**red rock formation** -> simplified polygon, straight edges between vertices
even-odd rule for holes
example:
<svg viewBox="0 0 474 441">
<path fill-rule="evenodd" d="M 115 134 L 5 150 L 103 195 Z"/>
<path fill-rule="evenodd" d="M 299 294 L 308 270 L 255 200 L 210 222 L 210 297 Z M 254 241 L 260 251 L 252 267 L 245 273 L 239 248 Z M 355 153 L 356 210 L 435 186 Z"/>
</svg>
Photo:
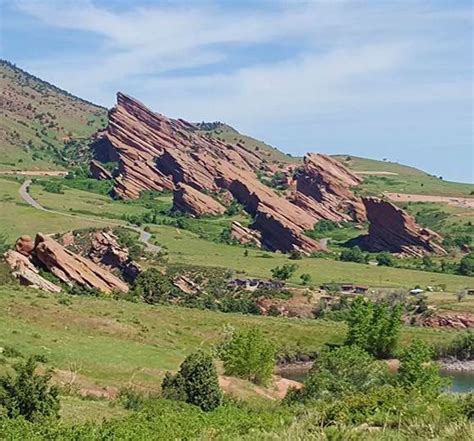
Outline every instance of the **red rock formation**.
<svg viewBox="0 0 474 441">
<path fill-rule="evenodd" d="M 96 263 L 110 270 L 116 270 L 129 282 L 133 282 L 141 271 L 140 265 L 130 259 L 128 249 L 119 245 L 117 236 L 114 235 L 111 230 L 104 230 L 92 233 L 91 238 L 91 243 L 90 247 L 87 251 L 87 257 Z"/>
<path fill-rule="evenodd" d="M 294 203 L 320 219 L 326 219 L 334 221 L 364 221 L 366 217 L 365 210 L 362 200 L 351 191 L 351 187 L 361 184 L 361 179 L 338 161 L 326 155 L 318 154 L 307 154 L 304 159 L 304 165 L 295 172 L 296 192 L 289 197 Z"/>
<path fill-rule="evenodd" d="M 119 162 L 119 175 L 116 179 L 115 193 L 124 198 L 137 198 L 142 190 L 150 190 L 175 189 L 175 208 L 183 209 L 196 215 L 200 213 L 223 213 L 223 207 L 202 192 L 204 190 L 214 192 L 225 190 L 246 207 L 247 211 L 256 218 L 255 227 L 262 231 L 265 242 L 271 249 L 291 250 L 295 247 L 309 252 L 321 249 L 319 244 L 310 239 L 297 237 L 314 226 L 316 218 L 280 196 L 260 182 L 257 178 L 255 172 L 261 164 L 261 158 L 256 154 L 246 150 L 243 146 L 226 144 L 214 138 L 198 134 L 195 126 L 182 120 L 173 120 L 152 112 L 140 103 L 119 93 L 118 104 L 110 113 L 110 121 L 108 129 L 98 136 L 95 149 L 97 155 L 110 157 L 112 147 Z M 279 225 L 280 235 L 273 234 L 269 225 Z"/>
<path fill-rule="evenodd" d="M 445 313 L 447 314 L 439 314 L 428 317 L 423 320 L 421 324 L 428 327 L 446 327 L 454 329 L 474 329 L 474 316 L 466 314 Z"/>
<path fill-rule="evenodd" d="M 173 194 L 173 210 L 188 213 L 194 216 L 211 215 L 222 215 L 225 211 L 225 207 L 210 196 L 199 191 L 186 184 L 180 183 L 177 187 Z"/>
<path fill-rule="evenodd" d="M 96 179 L 101 180 L 108 180 L 112 179 L 112 174 L 96 160 L 92 160 L 90 163 L 89 167 L 91 175 Z"/>
<path fill-rule="evenodd" d="M 57 293 L 61 291 L 61 288 L 53 283 L 45 279 L 39 275 L 39 271 L 25 255 L 13 250 L 10 250 L 5 253 L 5 260 L 12 271 L 12 275 L 18 279 L 22 285 L 25 285 L 33 288 L 40 289 L 44 291 Z"/>
<path fill-rule="evenodd" d="M 231 225 L 231 229 L 230 234 L 231 239 L 236 241 L 244 245 L 251 244 L 257 246 L 259 249 L 261 246 L 261 234 L 257 231 L 246 227 L 242 225 L 237 221 L 233 221 Z"/>
<path fill-rule="evenodd" d="M 400 208 L 389 202 L 379 198 L 364 198 L 363 201 L 367 211 L 367 216 L 370 223 L 368 235 L 363 238 L 362 244 L 366 249 L 377 252 L 380 251 L 388 251 L 405 255 L 418 256 L 422 256 L 427 253 L 433 253 L 442 255 L 447 253 L 439 244 L 443 239 L 436 233 L 428 229 L 422 228 L 415 222 L 414 218 Z"/>
<path fill-rule="evenodd" d="M 57 242 L 44 234 L 38 233 L 35 240 L 35 247 L 32 254 L 37 261 L 51 272 L 62 281 L 70 285 L 73 283 L 89 288 L 94 288 L 106 293 L 109 293 L 115 290 L 127 292 L 128 288 L 127 284 L 106 270 L 90 260 L 69 251 Z"/>
<path fill-rule="evenodd" d="M 24 235 L 17 239 L 17 240 L 15 244 L 15 250 L 21 254 L 26 256 L 30 255 L 34 248 L 34 243 L 31 237 L 27 235 Z"/>
</svg>

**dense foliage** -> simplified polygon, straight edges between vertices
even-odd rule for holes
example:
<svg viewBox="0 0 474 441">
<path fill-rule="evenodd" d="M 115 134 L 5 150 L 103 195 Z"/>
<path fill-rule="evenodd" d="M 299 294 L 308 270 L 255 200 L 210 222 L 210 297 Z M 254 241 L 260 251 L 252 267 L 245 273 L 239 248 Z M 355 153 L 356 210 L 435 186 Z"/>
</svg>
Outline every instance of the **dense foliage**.
<svg viewBox="0 0 474 441">
<path fill-rule="evenodd" d="M 162 393 L 165 398 L 183 401 L 197 406 L 206 411 L 210 411 L 218 407 L 222 401 L 222 393 L 219 387 L 217 372 L 211 356 L 203 351 L 198 351 L 187 356 L 181 365 L 179 370 L 175 376 L 167 372 L 162 384 Z"/>
<path fill-rule="evenodd" d="M 272 269 L 271 270 L 272 277 L 279 280 L 286 280 L 290 278 L 296 271 L 298 267 L 294 264 L 284 264 L 284 265 L 276 267 Z"/>
<path fill-rule="evenodd" d="M 402 308 L 399 304 L 391 308 L 384 304 L 372 302 L 359 297 L 352 302 L 349 315 L 347 320 L 348 326 L 348 332 L 345 343 L 348 345 L 354 345 L 359 347 L 379 358 L 387 358 L 393 356 L 396 350 L 400 334 L 402 322 L 401 323 Z"/>
<path fill-rule="evenodd" d="M 59 412 L 59 401 L 57 388 L 49 385 L 51 378 L 51 372 L 49 371 L 42 375 L 36 373 L 37 365 L 36 358 L 32 356 L 26 360 L 20 362 L 14 366 L 15 375 L 7 374 L 0 378 L 0 410 L 2 406 L 10 418 L 20 416 L 31 421 L 39 419 L 43 417 L 57 417 Z"/>
<path fill-rule="evenodd" d="M 247 331 L 244 331 L 233 334 L 227 342 L 225 342 L 220 351 L 220 357 L 223 361 L 226 375 L 234 376 L 249 380 L 256 384 L 268 384 L 272 375 L 275 363 L 276 353 L 276 349 L 273 343 L 265 337 L 261 331 L 255 327 Z"/>
</svg>

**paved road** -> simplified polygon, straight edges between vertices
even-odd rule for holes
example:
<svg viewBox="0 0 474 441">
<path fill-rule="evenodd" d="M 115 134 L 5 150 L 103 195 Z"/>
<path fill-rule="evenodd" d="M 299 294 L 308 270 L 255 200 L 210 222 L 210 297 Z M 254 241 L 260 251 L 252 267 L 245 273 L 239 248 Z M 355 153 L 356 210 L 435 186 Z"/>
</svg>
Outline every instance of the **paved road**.
<svg viewBox="0 0 474 441">
<path fill-rule="evenodd" d="M 155 254 L 161 251 L 161 247 L 150 243 L 151 238 L 151 234 L 143 229 L 135 225 L 127 225 L 109 220 L 96 219 L 79 215 L 71 214 L 45 208 L 29 194 L 28 189 L 32 182 L 31 179 L 26 179 L 20 188 L 19 193 L 20 197 L 31 206 L 36 209 L 55 214 L 69 217 L 76 218 L 108 225 L 120 226 L 135 231 L 139 233 L 139 241 L 145 245 L 145 251 Z"/>
</svg>

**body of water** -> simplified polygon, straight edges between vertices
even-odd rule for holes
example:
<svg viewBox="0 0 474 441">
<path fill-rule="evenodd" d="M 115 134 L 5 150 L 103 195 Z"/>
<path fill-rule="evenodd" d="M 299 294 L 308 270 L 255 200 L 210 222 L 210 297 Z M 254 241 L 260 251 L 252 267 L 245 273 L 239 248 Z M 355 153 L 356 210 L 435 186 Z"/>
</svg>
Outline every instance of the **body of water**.
<svg viewBox="0 0 474 441">
<path fill-rule="evenodd" d="M 450 377 L 452 381 L 449 390 L 454 393 L 465 393 L 474 392 L 474 372 L 470 371 L 454 371 L 442 370 L 440 374 L 444 377 Z M 278 374 L 285 378 L 303 383 L 309 371 L 309 366 L 296 367 L 289 367 L 281 370 Z"/>
</svg>

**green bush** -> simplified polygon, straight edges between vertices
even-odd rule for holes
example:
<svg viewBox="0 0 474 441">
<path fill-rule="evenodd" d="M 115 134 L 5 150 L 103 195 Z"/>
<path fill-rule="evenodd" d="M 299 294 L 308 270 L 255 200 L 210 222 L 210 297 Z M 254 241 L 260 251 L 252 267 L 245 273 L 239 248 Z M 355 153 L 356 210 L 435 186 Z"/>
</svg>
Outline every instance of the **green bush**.
<svg viewBox="0 0 474 441">
<path fill-rule="evenodd" d="M 474 275 L 474 252 L 473 254 L 472 252 L 462 258 L 459 265 L 459 269 L 458 272 L 463 275 L 472 276 Z"/>
<path fill-rule="evenodd" d="M 43 375 L 36 374 L 37 360 L 34 356 L 14 366 L 15 375 L 7 374 L 0 378 L 0 403 L 6 410 L 8 417 L 12 418 L 22 416 L 27 420 L 32 421 L 44 417 L 58 417 L 60 405 L 57 388 L 48 384 L 51 378 L 50 370 Z"/>
<path fill-rule="evenodd" d="M 474 332 L 470 330 L 455 337 L 455 338 L 448 346 L 448 347 L 441 350 L 439 355 L 443 356 L 447 356 L 454 357 L 460 360 L 474 360 Z"/>
<path fill-rule="evenodd" d="M 224 364 L 224 368 L 226 375 L 234 376 L 249 380 L 256 384 L 267 385 L 271 379 L 275 364 L 276 354 L 276 349 L 273 343 L 265 337 L 261 331 L 255 327 L 249 330 L 236 333 L 223 345 L 220 353 L 220 357 Z"/>
<path fill-rule="evenodd" d="M 395 260 L 393 256 L 388 252 L 381 252 L 376 256 L 376 260 L 379 266 L 394 266 L 395 262 Z"/>
<path fill-rule="evenodd" d="M 324 350 L 319 356 L 304 383 L 304 387 L 299 390 L 292 390 L 287 397 L 287 402 L 339 398 L 351 393 L 365 393 L 385 383 L 388 377 L 388 368 L 375 360 L 372 356 L 357 346 L 343 346 L 339 348 Z"/>
<path fill-rule="evenodd" d="M 138 275 L 134 282 L 133 290 L 132 294 L 137 297 L 141 298 L 145 302 L 150 304 L 163 303 L 168 302 L 173 295 L 175 290 L 175 288 L 167 276 L 161 273 L 161 271 L 155 268 L 150 268 Z"/>
<path fill-rule="evenodd" d="M 340 260 L 343 261 L 347 261 L 359 263 L 365 263 L 367 262 L 367 258 L 366 254 L 363 253 L 359 246 L 355 246 L 352 248 L 343 250 L 340 255 Z"/>
<path fill-rule="evenodd" d="M 173 376 L 169 372 L 165 377 L 162 384 L 162 392 L 164 397 L 186 402 L 197 406 L 206 411 L 210 411 L 220 406 L 222 399 L 222 393 L 219 387 L 217 372 L 210 355 L 202 351 L 199 351 L 188 355 L 181 365 L 177 374 Z"/>
<path fill-rule="evenodd" d="M 289 265 L 288 264 L 284 264 L 284 265 L 276 267 L 272 269 L 271 270 L 272 277 L 276 279 L 282 280 L 286 280 L 290 278 L 295 272 L 297 269 L 297 265 L 293 264 Z"/>
</svg>

